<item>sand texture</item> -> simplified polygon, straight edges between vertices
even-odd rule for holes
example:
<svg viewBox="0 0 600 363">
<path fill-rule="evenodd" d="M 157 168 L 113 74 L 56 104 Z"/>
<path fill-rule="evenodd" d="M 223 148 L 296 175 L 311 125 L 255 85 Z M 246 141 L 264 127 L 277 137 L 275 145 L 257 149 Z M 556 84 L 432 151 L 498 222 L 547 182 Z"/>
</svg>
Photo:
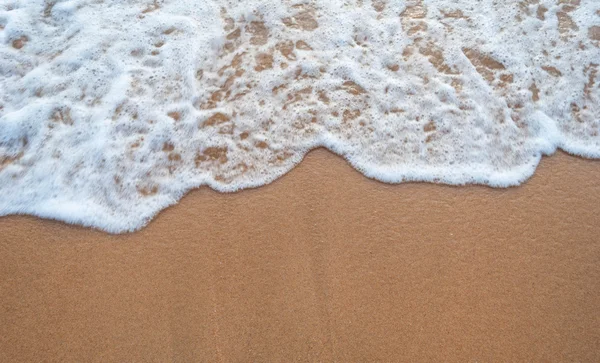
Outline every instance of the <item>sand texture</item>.
<svg viewBox="0 0 600 363">
<path fill-rule="evenodd" d="M 134 234 L 114 235 L 57 222 L 17 216 L 0 218 L 0 361 L 131 361 L 282 362 L 303 361 L 373 362 L 378 361 L 563 361 L 600 362 L 600 163 L 559 154 L 543 160 L 534 177 L 522 187 L 498 190 L 480 186 L 458 187 L 427 184 L 387 185 L 365 178 L 340 158 L 320 149 L 309 154 L 295 170 L 269 186 L 233 194 L 220 194 L 207 188 L 191 192 L 181 203 L 161 213 L 149 226 Z"/>
</svg>

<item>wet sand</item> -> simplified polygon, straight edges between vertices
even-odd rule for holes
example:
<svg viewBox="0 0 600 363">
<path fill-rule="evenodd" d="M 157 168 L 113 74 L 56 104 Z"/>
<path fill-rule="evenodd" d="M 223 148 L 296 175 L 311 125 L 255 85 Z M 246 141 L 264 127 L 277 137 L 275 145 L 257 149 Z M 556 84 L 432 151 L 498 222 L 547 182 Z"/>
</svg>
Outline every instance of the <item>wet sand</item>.
<svg viewBox="0 0 600 363">
<path fill-rule="evenodd" d="M 600 163 L 560 154 L 544 159 L 535 176 L 524 186 L 501 191 L 479 186 L 459 187 L 425 184 L 386 185 L 365 178 L 336 156 L 320 149 L 309 154 L 301 165 L 271 185 L 234 194 L 220 194 L 205 188 L 190 193 L 176 206 L 161 213 L 148 227 L 134 234 L 115 236 L 84 228 L 28 217 L 0 217 L 0 361 L 225 361 L 338 361 L 342 362 L 381 361 L 600 361 Z"/>
</svg>

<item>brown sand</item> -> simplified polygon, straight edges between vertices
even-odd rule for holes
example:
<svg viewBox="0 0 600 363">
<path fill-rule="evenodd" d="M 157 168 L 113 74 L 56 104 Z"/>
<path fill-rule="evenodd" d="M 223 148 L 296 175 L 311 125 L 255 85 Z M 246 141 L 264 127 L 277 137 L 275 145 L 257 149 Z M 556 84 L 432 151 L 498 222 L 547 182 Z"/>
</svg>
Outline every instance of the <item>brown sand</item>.
<svg viewBox="0 0 600 363">
<path fill-rule="evenodd" d="M 311 153 L 298 168 L 270 186 L 225 196 L 204 188 L 193 192 L 138 233 L 119 236 L 29 217 L 0 217 L 0 361 L 227 361 L 281 362 L 300 361 L 567 361 L 600 362 L 600 164 L 560 154 L 544 160 L 533 180 L 521 187 L 501 191 L 479 186 L 455 187 L 425 184 L 387 185 L 368 180 L 331 153 L 320 150 Z"/>
</svg>

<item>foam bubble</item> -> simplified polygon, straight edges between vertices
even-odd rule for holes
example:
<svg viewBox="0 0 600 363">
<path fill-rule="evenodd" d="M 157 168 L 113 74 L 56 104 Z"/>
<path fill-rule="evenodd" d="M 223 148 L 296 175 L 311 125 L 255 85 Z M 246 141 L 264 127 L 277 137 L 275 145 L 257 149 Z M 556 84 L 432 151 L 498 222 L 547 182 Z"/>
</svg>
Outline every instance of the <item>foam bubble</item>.
<svg viewBox="0 0 600 363">
<path fill-rule="evenodd" d="M 305 1 L 85 0 L 0 0 L 0 215 L 26 213 L 100 228 L 110 232 L 132 231 L 145 225 L 158 211 L 176 202 L 187 190 L 204 184 L 223 192 L 267 184 L 293 168 L 311 148 L 325 147 L 345 157 L 360 172 L 385 182 L 428 181 L 456 184 L 478 183 L 498 187 L 517 185 L 532 175 L 542 155 L 550 155 L 558 148 L 586 157 L 600 158 L 600 15 L 600 3 L 592 1 L 570 2 L 557 0 L 480 2 L 474 8 L 472 0 L 321 0 Z"/>
</svg>

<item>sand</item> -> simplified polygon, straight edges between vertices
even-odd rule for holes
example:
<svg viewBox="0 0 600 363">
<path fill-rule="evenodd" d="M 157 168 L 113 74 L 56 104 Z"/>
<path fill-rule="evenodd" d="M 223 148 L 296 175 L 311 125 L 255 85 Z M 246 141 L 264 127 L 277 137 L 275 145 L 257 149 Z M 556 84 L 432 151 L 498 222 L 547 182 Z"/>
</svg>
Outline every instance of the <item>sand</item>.
<svg viewBox="0 0 600 363">
<path fill-rule="evenodd" d="M 309 154 L 299 167 L 269 186 L 226 195 L 203 188 L 192 192 L 177 205 L 163 212 L 146 228 L 137 233 L 117 236 L 66 224 L 19 216 L 0 218 L 0 361 L 251 361 L 258 362 L 323 361 L 355 362 L 366 361 L 600 361 L 600 163 L 560 154 L 544 159 L 535 176 L 524 186 L 501 191 L 481 186 L 457 187 L 426 184 L 387 185 L 367 179 L 331 153 L 319 149 Z"/>
</svg>

